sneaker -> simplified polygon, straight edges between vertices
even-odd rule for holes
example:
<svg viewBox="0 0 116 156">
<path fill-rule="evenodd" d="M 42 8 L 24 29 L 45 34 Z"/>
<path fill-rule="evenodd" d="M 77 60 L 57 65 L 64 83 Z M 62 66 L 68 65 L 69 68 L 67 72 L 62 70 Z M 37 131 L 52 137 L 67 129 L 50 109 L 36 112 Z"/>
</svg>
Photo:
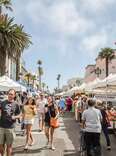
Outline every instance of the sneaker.
<svg viewBox="0 0 116 156">
<path fill-rule="evenodd" d="M 111 150 L 111 146 L 107 146 L 107 150 Z"/>
<path fill-rule="evenodd" d="M 29 145 L 29 146 L 33 146 L 34 145 L 34 141 L 32 141 Z"/>
<path fill-rule="evenodd" d="M 52 146 L 51 144 L 51 149 L 54 150 L 56 149 L 53 144 Z"/>
<path fill-rule="evenodd" d="M 28 150 L 28 145 L 25 145 L 24 150 Z"/>
<path fill-rule="evenodd" d="M 39 132 L 42 132 L 41 128 L 40 130 L 39 128 Z"/>
</svg>

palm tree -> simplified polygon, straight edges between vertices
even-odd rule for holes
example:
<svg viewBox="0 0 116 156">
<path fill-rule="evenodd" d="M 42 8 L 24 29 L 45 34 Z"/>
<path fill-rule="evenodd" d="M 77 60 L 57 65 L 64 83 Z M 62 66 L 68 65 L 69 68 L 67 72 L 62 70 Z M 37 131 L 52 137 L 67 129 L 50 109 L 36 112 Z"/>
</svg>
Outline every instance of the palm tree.
<svg viewBox="0 0 116 156">
<path fill-rule="evenodd" d="M 46 85 L 43 81 L 42 86 L 43 92 L 44 90 L 46 86 Z"/>
<path fill-rule="evenodd" d="M 61 74 L 58 74 L 57 76 L 58 86 L 58 90 L 60 87 L 60 82 Z"/>
<path fill-rule="evenodd" d="M 101 49 L 101 51 L 98 56 L 99 58 L 104 59 L 105 59 L 106 71 L 106 78 L 109 74 L 109 66 L 108 68 L 109 64 L 109 60 L 110 62 L 114 57 L 115 59 L 115 53 L 113 49 L 109 48 L 105 48 Z"/>
<path fill-rule="evenodd" d="M 43 74 L 43 68 L 41 67 L 42 63 L 41 59 L 40 61 L 39 59 L 37 63 L 39 65 L 38 68 L 39 81 L 39 88 L 41 91 L 41 77 Z"/>
<path fill-rule="evenodd" d="M 40 60 L 39 59 L 37 63 L 40 67 L 42 65 L 42 61 Z"/>
<path fill-rule="evenodd" d="M 30 81 L 32 78 L 32 74 L 31 73 L 27 73 L 25 76 L 25 77 L 27 81 L 28 87 L 30 85 Z"/>
<path fill-rule="evenodd" d="M 14 10 L 12 9 L 12 5 L 11 0 L 0 0 L 0 14 L 2 14 L 2 8 L 5 7 L 5 8 L 10 10 L 10 11 Z"/>
<path fill-rule="evenodd" d="M 31 43 L 29 35 L 23 31 L 23 25 L 18 25 L 13 23 L 14 19 L 15 18 L 11 18 L 6 15 L 0 15 L 0 59 L 1 57 L 0 65 L 0 69 L 1 75 L 5 75 L 4 74 L 6 70 L 6 65 L 5 67 L 6 61 L 6 56 L 13 58 L 15 58 L 15 60 L 17 60 L 17 78 L 18 80 L 19 76 L 19 69 L 20 59 L 21 54 L 25 48 L 28 48 Z"/>
<path fill-rule="evenodd" d="M 33 88 L 34 88 L 36 77 L 36 75 L 32 75 L 32 78 L 31 78 L 33 82 Z"/>
</svg>

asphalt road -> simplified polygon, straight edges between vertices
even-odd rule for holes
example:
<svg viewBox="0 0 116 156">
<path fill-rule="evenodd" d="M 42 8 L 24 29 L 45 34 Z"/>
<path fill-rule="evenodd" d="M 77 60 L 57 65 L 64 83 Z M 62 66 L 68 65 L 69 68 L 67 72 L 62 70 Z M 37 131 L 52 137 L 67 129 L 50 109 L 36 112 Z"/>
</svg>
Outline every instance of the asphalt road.
<svg viewBox="0 0 116 156">
<path fill-rule="evenodd" d="M 74 120 L 74 116 L 73 113 L 66 113 L 65 116 L 60 118 L 60 128 L 56 129 L 55 131 L 54 138 L 54 142 L 56 149 L 55 151 L 50 150 L 45 147 L 46 143 L 46 138 L 44 134 L 44 132 L 38 132 L 38 123 L 37 118 L 35 118 L 35 122 L 33 127 L 34 145 L 31 147 L 30 147 L 28 151 L 24 151 L 25 137 L 19 135 L 21 134 L 20 129 L 20 125 L 17 125 L 16 128 L 16 133 L 18 134 L 17 136 L 14 144 L 13 147 L 14 156 L 54 156 L 79 156 L 79 145 L 80 131 L 79 124 Z M 115 135 L 110 135 L 111 140 L 112 144 L 112 150 L 107 152 L 106 147 L 104 136 L 103 135 L 101 139 L 102 149 L 102 155 L 105 156 L 115 156 L 116 154 L 116 139 Z"/>
</svg>

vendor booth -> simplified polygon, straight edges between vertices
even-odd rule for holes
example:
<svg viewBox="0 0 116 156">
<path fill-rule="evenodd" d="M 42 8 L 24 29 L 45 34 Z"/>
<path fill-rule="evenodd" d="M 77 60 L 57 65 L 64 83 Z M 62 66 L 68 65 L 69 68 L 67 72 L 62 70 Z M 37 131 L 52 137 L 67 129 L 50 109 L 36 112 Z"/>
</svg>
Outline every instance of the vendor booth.
<svg viewBox="0 0 116 156">
<path fill-rule="evenodd" d="M 26 87 L 24 87 L 24 86 L 19 84 L 13 80 L 6 76 L 2 76 L 1 78 L 0 76 L 0 91 L 7 91 L 12 88 L 16 90 L 17 91 L 26 91 Z"/>
</svg>

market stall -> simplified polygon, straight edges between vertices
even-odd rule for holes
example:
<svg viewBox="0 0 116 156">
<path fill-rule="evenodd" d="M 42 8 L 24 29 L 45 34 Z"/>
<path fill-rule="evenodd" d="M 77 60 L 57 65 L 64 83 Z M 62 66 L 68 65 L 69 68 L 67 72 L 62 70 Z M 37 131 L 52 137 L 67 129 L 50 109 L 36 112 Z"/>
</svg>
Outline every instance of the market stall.
<svg viewBox="0 0 116 156">
<path fill-rule="evenodd" d="M 13 80 L 6 76 L 2 76 L 1 78 L 0 76 L 0 91 L 7 91 L 12 88 L 16 90 L 17 91 L 26 91 L 26 87 L 23 86 L 19 84 Z"/>
</svg>

